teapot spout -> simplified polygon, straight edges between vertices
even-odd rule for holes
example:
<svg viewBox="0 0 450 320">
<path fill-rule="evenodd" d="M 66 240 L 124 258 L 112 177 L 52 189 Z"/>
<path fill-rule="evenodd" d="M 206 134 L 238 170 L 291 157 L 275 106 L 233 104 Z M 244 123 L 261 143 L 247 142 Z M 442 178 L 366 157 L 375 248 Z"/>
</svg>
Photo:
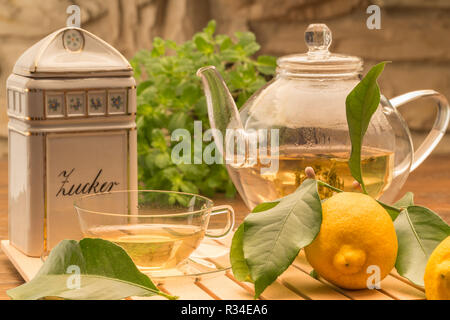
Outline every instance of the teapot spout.
<svg viewBox="0 0 450 320">
<path fill-rule="evenodd" d="M 214 66 L 208 66 L 198 69 L 197 74 L 202 80 L 207 103 L 208 115 L 211 128 L 216 130 L 213 130 L 213 135 L 217 146 L 220 152 L 224 155 L 223 144 L 218 142 L 224 141 L 222 139 L 226 137 L 226 129 L 243 129 L 243 127 L 237 106 L 221 75 Z M 221 135 L 219 139 L 217 130 Z"/>
</svg>

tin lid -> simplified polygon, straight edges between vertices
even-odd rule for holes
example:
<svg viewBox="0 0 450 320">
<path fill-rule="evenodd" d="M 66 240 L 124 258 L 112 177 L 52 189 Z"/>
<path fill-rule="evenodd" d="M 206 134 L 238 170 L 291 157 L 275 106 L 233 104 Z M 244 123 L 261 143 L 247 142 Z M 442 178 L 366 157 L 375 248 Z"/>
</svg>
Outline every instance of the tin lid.
<svg viewBox="0 0 450 320">
<path fill-rule="evenodd" d="M 291 74 L 300 74 L 306 76 L 324 77 L 361 72 L 363 63 L 361 58 L 352 56 L 331 53 L 329 50 L 332 40 L 332 34 L 330 29 L 324 24 L 310 24 L 305 32 L 305 42 L 308 48 L 308 52 L 300 54 L 295 54 L 284 56 L 278 59 L 277 63 L 280 71 L 285 71 Z"/>
<path fill-rule="evenodd" d="M 38 42 L 23 53 L 16 63 L 13 69 L 13 73 L 24 76 L 40 78 L 45 77 L 81 77 L 114 76 L 131 76 L 133 72 L 132 67 L 122 54 L 106 42 L 84 29 L 72 27 L 67 27 L 54 32 Z"/>
</svg>

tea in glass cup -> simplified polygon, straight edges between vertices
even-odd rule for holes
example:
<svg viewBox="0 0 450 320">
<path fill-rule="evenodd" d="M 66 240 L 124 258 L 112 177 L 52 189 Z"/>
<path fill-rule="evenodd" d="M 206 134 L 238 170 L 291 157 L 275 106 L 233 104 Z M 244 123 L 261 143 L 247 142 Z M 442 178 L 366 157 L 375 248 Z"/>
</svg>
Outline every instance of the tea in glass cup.
<svg viewBox="0 0 450 320">
<path fill-rule="evenodd" d="M 174 268 L 184 262 L 200 244 L 204 237 L 217 238 L 224 237 L 232 230 L 234 223 L 234 210 L 229 206 L 219 206 L 213 207 L 213 202 L 208 198 L 193 194 L 168 191 L 119 191 L 85 196 L 75 201 L 75 208 L 78 214 L 81 228 L 84 237 L 93 238 L 99 238 L 110 241 L 122 247 L 142 272 Z M 225 221 L 217 221 L 209 227 L 211 216 L 221 214 L 225 215 Z M 222 226 L 217 226 L 219 222 L 224 222 Z"/>
</svg>

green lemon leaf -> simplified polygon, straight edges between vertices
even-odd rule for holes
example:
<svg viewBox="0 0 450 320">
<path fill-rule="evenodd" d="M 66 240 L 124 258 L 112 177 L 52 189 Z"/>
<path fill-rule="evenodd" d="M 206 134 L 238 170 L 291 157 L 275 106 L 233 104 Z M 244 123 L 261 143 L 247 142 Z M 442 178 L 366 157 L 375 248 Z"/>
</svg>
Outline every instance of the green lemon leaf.
<svg viewBox="0 0 450 320">
<path fill-rule="evenodd" d="M 247 264 L 244 255 L 243 246 L 244 224 L 242 223 L 235 232 L 230 249 L 230 259 L 232 266 L 232 270 L 235 277 L 239 281 L 245 281 L 252 282 Z M 256 213 L 268 210 L 274 207 L 278 204 L 280 200 L 278 200 L 271 202 L 265 202 L 258 205 L 252 210 L 252 213 Z"/>
<path fill-rule="evenodd" d="M 367 194 L 363 180 L 361 165 L 361 153 L 363 138 L 367 130 L 371 118 L 378 106 L 380 101 L 380 90 L 377 83 L 377 79 L 384 69 L 386 62 L 381 62 L 373 67 L 351 92 L 346 99 L 346 113 L 349 131 L 352 147 L 349 161 L 349 165 L 352 176 L 361 184 L 363 191 Z"/>
<path fill-rule="evenodd" d="M 390 216 L 393 222 L 394 221 L 395 221 L 401 211 L 401 208 L 395 207 L 397 206 L 392 206 L 384 203 L 378 200 L 376 201 L 387 211 Z"/>
<path fill-rule="evenodd" d="M 407 192 L 403 197 L 394 204 L 395 207 L 400 208 L 406 208 L 414 205 L 414 194 L 411 192 Z"/>
<path fill-rule="evenodd" d="M 50 297 L 56 297 L 66 299 L 121 299 L 131 296 L 147 296 L 160 295 L 171 299 L 175 298 L 161 292 L 146 275 L 140 272 L 126 252 L 120 247 L 106 240 L 85 238 L 79 242 L 72 240 L 63 240 L 54 248 L 37 274 L 31 281 L 16 288 L 7 291 L 8 295 L 13 299 L 27 300 L 32 299 L 42 299 Z M 79 288 L 76 284 L 77 277 L 73 272 L 79 270 Z"/>
<path fill-rule="evenodd" d="M 252 213 L 256 213 L 264 211 L 271 209 L 277 205 L 279 204 L 280 200 L 276 200 L 271 202 L 266 202 L 259 204 L 255 207 L 253 208 Z"/>
<path fill-rule="evenodd" d="M 230 249 L 230 260 L 234 277 L 239 281 L 244 281 L 251 282 L 250 273 L 244 255 L 243 246 L 244 224 L 241 224 L 235 232 L 233 236 L 232 243 Z"/>
<path fill-rule="evenodd" d="M 151 296 L 156 294 L 152 291 L 142 286 L 118 280 L 96 276 L 84 274 L 80 276 L 80 289 L 70 289 L 67 285 L 73 275 L 69 274 L 61 274 L 59 275 L 45 275 L 35 279 L 17 288 L 8 291 L 8 295 L 15 300 L 37 300 L 44 299 L 48 300 L 57 298 L 61 299 L 80 300 L 117 300 L 132 296 Z"/>
<path fill-rule="evenodd" d="M 398 254 L 395 266 L 399 274 L 416 284 L 422 286 L 424 285 L 424 275 L 425 269 L 428 259 L 432 252 L 438 244 L 450 235 L 450 227 L 436 214 L 432 211 L 424 207 L 418 206 L 409 206 L 400 213 L 394 223 L 398 240 Z"/>
<path fill-rule="evenodd" d="M 289 267 L 301 249 L 311 243 L 319 232 L 322 219 L 322 211 L 320 198 L 318 193 L 316 180 L 306 179 L 295 192 L 280 200 L 278 204 L 271 209 L 247 216 L 244 222 L 243 249 L 245 260 L 248 266 L 251 278 L 255 284 L 255 299 L 273 282 Z"/>
<path fill-rule="evenodd" d="M 388 212 L 391 217 L 392 220 L 395 221 L 399 214 L 402 210 L 403 209 L 408 207 L 414 205 L 414 201 L 413 200 L 414 196 L 412 192 L 407 192 L 404 196 L 393 205 L 389 205 L 377 200 L 378 203 L 382 205 L 384 209 Z"/>
</svg>

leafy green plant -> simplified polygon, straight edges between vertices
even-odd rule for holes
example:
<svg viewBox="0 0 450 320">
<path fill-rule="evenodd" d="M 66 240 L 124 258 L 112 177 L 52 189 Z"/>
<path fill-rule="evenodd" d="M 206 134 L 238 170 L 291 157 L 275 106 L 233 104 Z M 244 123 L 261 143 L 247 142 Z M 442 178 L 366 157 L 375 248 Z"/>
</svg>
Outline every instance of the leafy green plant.
<svg viewBox="0 0 450 320">
<path fill-rule="evenodd" d="M 344 192 L 322 181 L 308 179 L 293 193 L 281 199 L 258 205 L 238 228 L 233 238 L 230 253 L 233 273 L 238 280 L 253 282 L 255 286 L 255 299 L 281 274 L 288 268 L 301 248 L 310 244 L 319 233 L 322 216 L 321 205 L 317 190 L 318 184 L 335 192 Z M 387 211 L 394 222 L 399 246 L 395 267 L 398 273 L 418 285 L 423 285 L 423 278 L 427 261 L 434 248 L 450 234 L 450 226 L 431 210 L 414 204 L 412 192 L 407 192 L 395 205 L 388 205 L 378 201 Z M 367 194 L 361 172 L 361 148 L 365 132 L 380 100 L 380 92 L 376 82 L 386 63 L 382 62 L 372 68 L 348 96 L 346 102 L 347 119 L 352 146 L 352 150 L 349 165 L 353 177 L 361 184 L 363 192 Z M 310 275 L 316 277 L 317 273 Z"/>
<path fill-rule="evenodd" d="M 139 169 L 139 180 L 142 187 L 150 189 L 161 189 L 197 193 L 213 196 L 215 192 L 224 192 L 229 196 L 234 196 L 235 190 L 223 165 L 219 164 L 208 165 L 204 164 L 174 164 L 171 160 L 172 149 L 178 142 L 170 140 L 171 134 L 176 128 L 186 128 L 194 137 L 194 120 L 202 121 L 203 131 L 209 128 L 206 104 L 200 81 L 195 72 L 202 66 L 214 65 L 223 76 L 239 108 L 256 91 L 265 84 L 274 75 L 276 64 L 275 58 L 270 56 L 260 56 L 255 59 L 251 58 L 260 48 L 251 32 L 235 32 L 235 39 L 225 35 L 215 35 L 216 22 L 212 21 L 201 32 L 194 35 L 193 39 L 182 44 L 177 44 L 173 41 L 154 38 L 152 51 L 139 51 L 131 61 L 138 82 L 137 93 L 138 157 Z"/>
<path fill-rule="evenodd" d="M 78 242 L 73 240 L 63 240 L 53 249 L 36 276 L 29 282 L 8 291 L 7 294 L 13 299 L 25 300 L 48 299 L 58 298 L 63 299 L 75 299 L 110 300 L 121 299 L 132 296 L 149 296 L 160 295 L 170 299 L 176 298 L 160 291 L 147 276 L 140 272 L 126 252 L 120 247 L 106 240 L 86 238 Z M 74 287 L 68 286 L 76 276 L 70 268 L 75 266 L 79 271 L 79 288 L 75 288 L 75 280 Z"/>
</svg>

